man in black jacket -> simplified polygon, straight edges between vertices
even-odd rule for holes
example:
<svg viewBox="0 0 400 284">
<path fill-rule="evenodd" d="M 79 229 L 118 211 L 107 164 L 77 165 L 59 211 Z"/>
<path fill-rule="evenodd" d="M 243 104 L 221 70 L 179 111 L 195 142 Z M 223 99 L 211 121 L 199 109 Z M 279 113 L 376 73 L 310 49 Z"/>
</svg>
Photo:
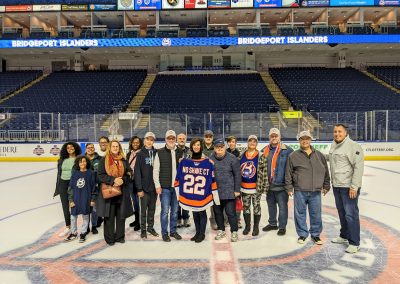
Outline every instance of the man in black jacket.
<svg viewBox="0 0 400 284">
<path fill-rule="evenodd" d="M 186 142 L 187 138 L 185 134 L 181 133 L 177 135 L 177 139 L 176 156 L 179 162 L 180 158 L 181 159 L 190 157 L 191 155 L 189 147 L 186 146 Z M 177 228 L 186 227 L 190 227 L 189 215 L 189 211 L 183 209 L 178 205 L 178 217 Z M 182 225 L 182 221 L 183 219 L 183 223 Z"/>
<path fill-rule="evenodd" d="M 134 173 L 135 178 L 134 179 L 140 201 L 141 219 L 141 238 L 147 238 L 146 225 L 147 223 L 147 232 L 156 237 L 160 235 L 154 230 L 154 218 L 156 206 L 157 196 L 153 179 L 153 172 L 154 158 L 156 154 L 156 149 L 153 147 L 155 139 L 155 135 L 151 132 L 147 132 L 144 137 L 144 146 L 141 151 L 137 155 Z"/>
</svg>

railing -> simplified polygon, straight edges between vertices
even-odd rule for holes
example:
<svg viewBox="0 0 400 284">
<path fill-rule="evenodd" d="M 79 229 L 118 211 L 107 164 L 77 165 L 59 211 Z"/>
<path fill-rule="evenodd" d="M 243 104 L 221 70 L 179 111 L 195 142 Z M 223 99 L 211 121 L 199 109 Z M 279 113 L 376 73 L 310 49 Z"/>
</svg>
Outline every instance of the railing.
<svg viewBox="0 0 400 284">
<path fill-rule="evenodd" d="M 284 117 L 278 112 L 250 113 L 179 113 L 157 114 L 150 111 L 133 115 L 124 115 L 120 116 L 118 112 L 111 114 L 73 114 L 39 113 L 17 113 L 7 114 L 8 119 L 3 122 L 0 127 L 0 142 L 18 142 L 33 141 L 37 142 L 58 141 L 97 141 L 100 136 L 112 136 L 127 140 L 134 135 L 141 137 L 148 131 L 154 132 L 158 140 L 163 141 L 165 133 L 168 129 L 172 129 L 179 133 L 186 133 L 189 139 L 196 137 L 202 137 L 205 130 L 211 129 L 214 133 L 216 138 L 225 138 L 231 135 L 236 136 L 241 141 L 247 141 L 247 137 L 252 134 L 257 135 L 260 141 L 267 141 L 270 127 L 278 127 L 281 131 L 283 139 L 290 140 L 295 140 L 298 133 L 305 129 L 310 130 L 315 138 L 322 141 L 331 140 L 333 128 L 336 123 L 344 123 L 348 125 L 351 137 L 356 140 L 367 141 L 400 141 L 400 110 L 385 110 L 381 111 L 355 112 L 302 112 L 303 117 L 291 118 Z"/>
</svg>

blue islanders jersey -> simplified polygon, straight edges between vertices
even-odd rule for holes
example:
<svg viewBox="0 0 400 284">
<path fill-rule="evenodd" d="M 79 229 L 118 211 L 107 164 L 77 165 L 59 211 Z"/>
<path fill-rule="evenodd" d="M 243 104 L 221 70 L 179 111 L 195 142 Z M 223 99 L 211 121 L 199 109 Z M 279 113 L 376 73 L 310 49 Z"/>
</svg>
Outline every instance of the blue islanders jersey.
<svg viewBox="0 0 400 284">
<path fill-rule="evenodd" d="M 242 180 L 241 178 L 241 192 L 247 193 L 249 194 L 256 193 L 257 173 L 258 163 L 259 153 L 260 152 L 256 151 L 253 156 L 249 156 L 247 151 L 246 151 L 241 158 L 240 164 Z"/>
<path fill-rule="evenodd" d="M 213 197 L 212 192 L 217 189 L 214 173 L 214 166 L 208 158 L 199 160 L 183 159 L 179 164 L 175 181 L 175 187 L 179 187 L 179 203 L 182 208 L 186 210 L 197 211 L 202 211 L 213 205 Z"/>
</svg>

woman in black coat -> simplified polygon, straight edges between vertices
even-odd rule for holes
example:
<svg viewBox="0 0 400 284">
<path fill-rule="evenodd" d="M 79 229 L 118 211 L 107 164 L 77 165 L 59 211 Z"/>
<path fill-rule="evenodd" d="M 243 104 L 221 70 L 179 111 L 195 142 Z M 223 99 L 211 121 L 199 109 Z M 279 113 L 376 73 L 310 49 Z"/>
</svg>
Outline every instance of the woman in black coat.
<svg viewBox="0 0 400 284">
<path fill-rule="evenodd" d="M 125 243 L 125 222 L 127 218 L 133 215 L 133 211 L 129 188 L 129 184 L 132 171 L 128 163 L 124 157 L 123 151 L 121 145 L 118 140 L 112 140 L 109 144 L 104 158 L 99 162 L 98 169 L 98 178 L 100 183 L 104 183 L 108 185 L 120 186 L 122 191 L 122 195 L 116 196 L 108 199 L 104 199 L 100 189 L 97 202 L 97 212 L 98 216 L 104 217 L 104 237 L 107 244 L 112 245 L 116 242 Z"/>
</svg>

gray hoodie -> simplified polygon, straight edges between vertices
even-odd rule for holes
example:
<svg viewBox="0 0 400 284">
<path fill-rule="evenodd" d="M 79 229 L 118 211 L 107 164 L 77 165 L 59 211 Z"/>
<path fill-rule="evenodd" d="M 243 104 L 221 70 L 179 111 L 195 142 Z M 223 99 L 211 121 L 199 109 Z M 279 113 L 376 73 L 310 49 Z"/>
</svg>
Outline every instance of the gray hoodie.
<svg viewBox="0 0 400 284">
<path fill-rule="evenodd" d="M 357 190 L 362 186 L 362 179 L 364 168 L 364 154 L 362 149 L 360 145 L 356 142 L 352 140 L 347 136 L 341 143 L 337 143 L 333 140 L 329 153 L 329 158 L 331 174 L 331 178 L 333 187 L 341 187 L 348 188 L 350 187 Z"/>
</svg>

